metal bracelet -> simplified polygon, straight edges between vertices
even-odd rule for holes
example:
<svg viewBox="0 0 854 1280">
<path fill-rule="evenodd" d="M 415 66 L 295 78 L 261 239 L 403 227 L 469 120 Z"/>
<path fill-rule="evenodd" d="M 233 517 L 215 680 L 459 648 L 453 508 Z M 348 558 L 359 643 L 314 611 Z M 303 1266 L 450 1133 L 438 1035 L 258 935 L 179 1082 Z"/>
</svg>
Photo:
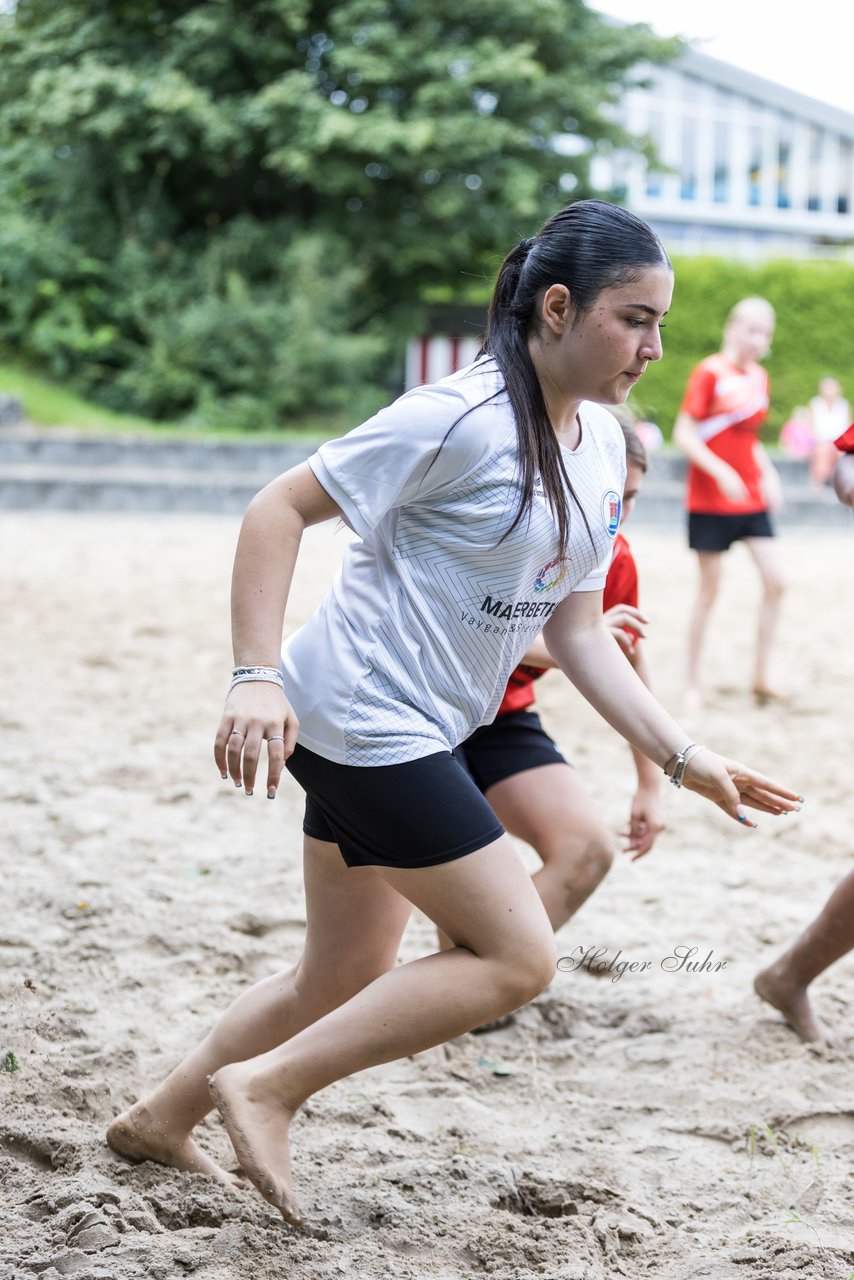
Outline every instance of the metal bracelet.
<svg viewBox="0 0 854 1280">
<path fill-rule="evenodd" d="M 672 785 L 678 788 L 682 786 L 685 769 L 688 763 L 697 753 L 705 748 L 700 744 L 690 743 L 681 751 L 672 756 L 665 764 L 664 771 Z M 672 771 L 668 774 L 668 766 L 674 761 Z"/>
<path fill-rule="evenodd" d="M 284 681 L 281 673 L 278 669 L 268 668 L 259 668 L 257 669 L 245 669 L 234 675 L 229 686 L 229 693 L 239 683 L 256 681 L 274 683 L 284 692 Z"/>
</svg>

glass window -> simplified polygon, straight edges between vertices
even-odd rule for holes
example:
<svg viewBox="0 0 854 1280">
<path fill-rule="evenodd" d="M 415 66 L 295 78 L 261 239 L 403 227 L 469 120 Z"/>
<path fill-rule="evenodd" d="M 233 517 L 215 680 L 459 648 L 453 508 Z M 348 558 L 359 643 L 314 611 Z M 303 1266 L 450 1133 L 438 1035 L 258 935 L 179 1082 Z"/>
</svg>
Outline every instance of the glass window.
<svg viewBox="0 0 854 1280">
<path fill-rule="evenodd" d="M 841 214 L 847 214 L 851 212 L 852 162 L 852 152 L 854 145 L 850 139 L 841 139 L 839 154 L 839 193 L 837 199 L 837 212 Z"/>
<path fill-rule="evenodd" d="M 721 120 L 716 120 L 714 128 L 714 173 L 713 196 L 714 202 L 725 203 L 729 200 L 730 192 L 730 128 L 728 122 Z"/>
<path fill-rule="evenodd" d="M 685 200 L 695 200 L 697 195 L 697 123 L 693 117 L 686 115 L 682 122 L 681 151 L 681 198 Z"/>
<path fill-rule="evenodd" d="M 793 121 L 790 116 L 782 115 L 779 119 L 778 152 L 777 161 L 777 198 L 776 202 L 778 208 L 789 208 L 791 204 L 791 160 L 793 129 Z"/>
<path fill-rule="evenodd" d="M 660 110 L 654 109 L 649 112 L 647 131 L 660 156 L 662 151 L 665 127 L 664 113 Z M 646 194 L 652 198 L 660 197 L 663 193 L 663 182 L 664 176 L 662 172 L 651 168 L 647 173 L 646 182 Z"/>
<path fill-rule="evenodd" d="M 748 171 L 748 201 L 751 206 L 760 206 L 762 197 L 763 161 L 763 128 L 758 124 L 750 124 L 749 129 L 748 144 L 749 148 Z"/>
<path fill-rule="evenodd" d="M 821 195 L 822 163 L 824 147 L 824 131 L 815 125 L 811 125 L 809 129 L 808 174 L 807 208 L 811 211 L 819 211 L 821 207 Z"/>
</svg>

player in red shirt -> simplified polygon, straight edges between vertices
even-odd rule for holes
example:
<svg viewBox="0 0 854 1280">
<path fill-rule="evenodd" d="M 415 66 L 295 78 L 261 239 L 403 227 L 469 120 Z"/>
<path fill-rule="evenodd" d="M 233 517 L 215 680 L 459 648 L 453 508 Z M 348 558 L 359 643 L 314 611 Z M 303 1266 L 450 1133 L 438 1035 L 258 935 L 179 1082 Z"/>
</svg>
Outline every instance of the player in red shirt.
<svg viewBox="0 0 854 1280">
<path fill-rule="evenodd" d="M 535 702 L 534 681 L 556 666 L 539 636 L 511 676 L 494 723 L 477 729 L 456 751 L 506 829 L 534 849 L 544 864 L 533 878 L 555 931 L 568 920 L 605 877 L 613 860 L 612 838 L 605 823 L 577 775 L 543 728 L 531 705 Z M 626 539 L 618 533 L 603 595 L 603 608 L 609 628 L 645 683 L 649 683 L 640 642 L 647 620 L 638 607 L 638 584 L 636 566 Z M 638 784 L 631 806 L 625 847 L 635 860 L 648 852 L 665 825 L 659 769 L 633 748 Z M 622 503 L 622 520 L 628 517 L 648 466 L 645 451 L 632 427 L 623 426 L 627 450 L 627 474 Z"/>
<path fill-rule="evenodd" d="M 754 985 L 759 996 L 780 1011 L 802 1040 L 831 1044 L 835 1043 L 833 1033 L 814 1012 L 809 998 L 808 989 L 813 980 L 831 965 L 854 949 L 854 871 L 850 871 L 837 886 L 818 915 L 783 955 L 755 976 Z M 854 426 L 850 426 L 834 443 L 842 453 L 833 474 L 834 487 L 840 502 L 854 509 Z"/>
<path fill-rule="evenodd" d="M 752 692 L 760 704 L 781 696 L 768 679 L 769 657 L 785 585 L 782 563 L 770 518 L 783 502 L 779 477 L 757 437 L 769 404 L 769 375 L 758 362 L 768 355 L 775 322 L 773 307 L 763 298 L 745 298 L 734 307 L 726 322 L 722 351 L 702 361 L 691 374 L 674 430 L 673 441 L 688 458 L 686 505 L 689 513 L 689 545 L 698 554 L 699 588 L 690 624 L 688 645 L 687 704 L 695 708 L 701 705 L 700 657 L 708 619 L 719 588 L 722 555 L 735 541 L 743 541 L 759 570 L 763 591 L 760 609 Z"/>
</svg>

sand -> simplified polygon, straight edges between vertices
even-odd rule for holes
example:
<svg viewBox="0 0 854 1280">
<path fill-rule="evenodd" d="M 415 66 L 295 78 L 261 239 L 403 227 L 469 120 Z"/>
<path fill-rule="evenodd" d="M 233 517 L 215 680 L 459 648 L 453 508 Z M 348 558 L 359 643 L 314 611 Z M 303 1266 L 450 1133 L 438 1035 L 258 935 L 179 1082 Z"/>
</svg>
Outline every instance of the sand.
<svg viewBox="0 0 854 1280">
<path fill-rule="evenodd" d="M 301 946 L 300 792 L 289 782 L 274 805 L 220 782 L 210 752 L 230 663 L 227 600 L 236 518 L 2 514 L 0 612 L 3 637 L 0 772 L 2 1012 L 0 1030 L 0 1278 L 126 1279 L 367 1277 L 605 1280 L 623 1276 L 675 1280 L 848 1280 L 854 1270 L 853 956 L 815 982 L 815 1004 L 844 1042 L 836 1051 L 806 1047 L 751 991 L 752 974 L 798 933 L 850 866 L 854 843 L 851 791 L 854 600 L 850 535 L 791 533 L 784 542 L 790 581 L 778 673 L 798 694 L 792 710 L 756 709 L 747 695 L 756 584 L 745 555 L 733 551 L 711 637 L 712 706 L 686 726 L 698 737 L 805 792 L 804 813 L 745 832 L 700 798 L 667 788 L 669 829 L 645 861 L 618 861 L 603 887 L 559 936 L 562 956 L 597 948 L 646 969 L 596 976 L 584 967 L 562 972 L 512 1026 L 353 1077 L 313 1098 L 294 1129 L 297 1194 L 312 1218 L 307 1232 L 295 1233 L 251 1190 L 233 1194 L 204 1178 L 122 1162 L 102 1142 L 107 1121 L 167 1071 L 245 985 L 296 960 Z M 694 571 L 680 534 L 637 528 L 632 537 L 652 628 L 647 654 L 660 697 L 677 710 L 686 609 Z M 633 778 L 628 750 L 557 673 L 541 684 L 542 716 L 580 772 L 616 834 L 627 813 Z M 328 526 L 309 532 L 295 590 L 295 623 L 316 603 L 348 536 Z M 433 947 L 429 923 L 413 918 L 403 943 L 404 960 Z M 218 1119 L 201 1128 L 202 1146 L 228 1164 L 230 1148 Z M 680 948 L 696 948 L 694 972 L 665 963 Z"/>
</svg>

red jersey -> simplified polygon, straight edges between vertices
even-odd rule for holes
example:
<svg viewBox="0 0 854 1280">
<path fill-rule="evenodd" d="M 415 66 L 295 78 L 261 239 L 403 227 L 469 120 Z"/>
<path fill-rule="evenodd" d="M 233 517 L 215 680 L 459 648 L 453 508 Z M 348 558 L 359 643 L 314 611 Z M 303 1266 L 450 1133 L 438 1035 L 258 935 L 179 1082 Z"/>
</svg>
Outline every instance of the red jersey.
<svg viewBox="0 0 854 1280">
<path fill-rule="evenodd" d="M 852 424 L 844 433 L 835 440 L 835 445 L 837 449 L 844 453 L 854 453 L 854 424 Z"/>
<path fill-rule="evenodd" d="M 618 531 L 613 548 L 612 557 L 603 593 L 603 612 L 619 604 L 638 606 L 638 578 L 636 565 L 628 543 Z M 521 664 L 511 674 L 504 696 L 496 715 L 500 716 L 526 709 L 535 702 L 534 682 L 546 673 L 547 669 Z M 635 642 L 638 638 L 637 634 L 627 628 Z"/>
<path fill-rule="evenodd" d="M 686 506 L 690 512 L 714 514 L 741 514 L 764 510 L 767 504 L 762 491 L 761 472 L 755 449 L 759 429 L 766 419 L 769 402 L 769 381 L 767 371 L 757 363 L 752 363 L 742 370 L 722 354 L 716 354 L 702 361 L 691 374 L 680 410 L 696 420 L 698 433 L 704 444 L 736 470 L 748 489 L 746 500 L 735 503 L 727 499 L 711 476 L 692 464 L 688 465 Z"/>
</svg>

